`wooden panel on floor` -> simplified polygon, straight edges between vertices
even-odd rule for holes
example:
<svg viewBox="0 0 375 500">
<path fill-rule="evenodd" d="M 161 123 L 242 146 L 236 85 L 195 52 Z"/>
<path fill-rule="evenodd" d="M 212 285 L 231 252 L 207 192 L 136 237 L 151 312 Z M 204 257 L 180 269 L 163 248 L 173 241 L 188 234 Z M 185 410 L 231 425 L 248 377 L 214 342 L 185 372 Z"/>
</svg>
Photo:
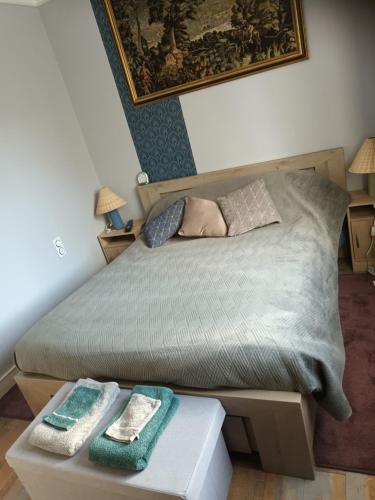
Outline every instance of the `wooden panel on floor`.
<svg viewBox="0 0 375 500">
<path fill-rule="evenodd" d="M 282 487 L 282 491 L 281 500 L 291 499 L 296 500 L 304 500 L 304 489 L 305 481 L 298 478 L 283 476 Z"/>
<path fill-rule="evenodd" d="M 266 475 L 264 492 L 263 496 L 263 500 L 281 500 L 283 479 L 283 476 L 270 473 Z"/>
<path fill-rule="evenodd" d="M 367 500 L 375 500 L 375 477 L 373 476 L 371 476 L 367 478 L 366 483 L 366 488 Z"/>
<path fill-rule="evenodd" d="M 332 500 L 337 500 L 344 499 L 346 496 L 346 477 L 344 474 L 338 473 L 333 473 L 331 474 L 330 475 L 330 488 L 331 496 Z"/>
<path fill-rule="evenodd" d="M 232 457 L 234 474 L 230 492 L 229 500 L 375 500 L 375 476 L 317 468 L 315 481 L 267 473 L 254 469 L 248 460 L 240 455 L 236 455 Z"/>
<path fill-rule="evenodd" d="M 359 499 L 370 500 L 375 500 L 375 476 L 367 476 L 362 474 L 350 473 L 346 473 L 346 500 L 355 500 Z"/>
<path fill-rule="evenodd" d="M 250 499 L 250 490 L 251 480 L 248 468 L 240 463 L 237 463 L 233 470 L 232 482 L 231 485 L 230 498 L 237 499 L 241 498 L 244 500 L 252 500 L 252 496 Z"/>
<path fill-rule="evenodd" d="M 250 474 L 250 500 L 259 500 L 263 499 L 265 487 L 266 478 L 267 474 L 259 470 L 251 469 Z"/>
<path fill-rule="evenodd" d="M 0 418 L 0 498 L 2 499 L 17 479 L 15 474 L 5 461 L 5 454 L 9 447 L 15 442 L 18 437 L 24 430 L 30 422 L 24 421 Z"/>
</svg>

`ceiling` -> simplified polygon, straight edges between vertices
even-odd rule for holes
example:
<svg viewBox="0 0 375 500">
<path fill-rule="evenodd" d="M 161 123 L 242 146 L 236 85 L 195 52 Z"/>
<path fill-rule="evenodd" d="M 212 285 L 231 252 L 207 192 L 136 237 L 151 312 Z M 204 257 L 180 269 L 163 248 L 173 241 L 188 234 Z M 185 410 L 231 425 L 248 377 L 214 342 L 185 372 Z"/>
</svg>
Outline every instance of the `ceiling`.
<svg viewBox="0 0 375 500">
<path fill-rule="evenodd" d="M 0 0 L 0 4 L 5 4 L 20 5 L 33 7 L 37 7 L 47 2 L 49 0 Z"/>
</svg>

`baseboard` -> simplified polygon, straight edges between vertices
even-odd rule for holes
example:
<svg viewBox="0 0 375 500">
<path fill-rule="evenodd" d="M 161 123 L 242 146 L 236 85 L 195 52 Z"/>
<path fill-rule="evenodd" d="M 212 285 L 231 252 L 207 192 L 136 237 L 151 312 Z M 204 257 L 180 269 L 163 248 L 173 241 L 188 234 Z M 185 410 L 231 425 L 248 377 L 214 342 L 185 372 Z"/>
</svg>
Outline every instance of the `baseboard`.
<svg viewBox="0 0 375 500">
<path fill-rule="evenodd" d="M 6 394 L 15 383 L 14 377 L 19 371 L 15 365 L 12 367 L 0 377 L 0 399 Z"/>
</svg>

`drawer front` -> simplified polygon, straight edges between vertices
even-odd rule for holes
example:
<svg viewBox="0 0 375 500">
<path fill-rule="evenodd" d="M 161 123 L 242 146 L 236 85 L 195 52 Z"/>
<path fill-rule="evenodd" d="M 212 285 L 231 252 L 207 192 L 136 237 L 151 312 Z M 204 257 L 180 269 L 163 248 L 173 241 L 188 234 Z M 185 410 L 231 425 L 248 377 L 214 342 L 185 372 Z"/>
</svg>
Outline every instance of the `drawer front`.
<svg viewBox="0 0 375 500">
<path fill-rule="evenodd" d="M 354 259 L 359 260 L 366 260 L 366 254 L 371 244 L 371 228 L 373 223 L 373 219 L 365 219 L 361 220 L 352 221 L 351 227 L 352 233 L 352 239 L 353 247 Z"/>
</svg>

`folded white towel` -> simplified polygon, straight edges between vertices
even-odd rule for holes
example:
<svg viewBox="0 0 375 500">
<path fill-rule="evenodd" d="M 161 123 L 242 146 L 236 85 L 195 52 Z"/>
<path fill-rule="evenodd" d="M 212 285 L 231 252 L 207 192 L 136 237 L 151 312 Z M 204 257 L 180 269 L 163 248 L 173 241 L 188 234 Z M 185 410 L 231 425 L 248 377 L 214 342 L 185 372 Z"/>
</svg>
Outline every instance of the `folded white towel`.
<svg viewBox="0 0 375 500">
<path fill-rule="evenodd" d="M 155 414 L 158 410 L 161 404 L 161 400 L 148 397 L 141 394 L 134 393 L 131 397 L 124 411 L 118 419 L 106 430 L 105 435 L 114 440 L 126 443 L 130 443 L 139 438 L 139 435 L 143 429 Z"/>
<path fill-rule="evenodd" d="M 102 394 L 92 407 L 88 413 L 78 420 L 73 427 L 66 431 L 57 429 L 42 422 L 34 428 L 29 438 L 29 442 L 33 445 L 48 451 L 59 454 L 69 456 L 73 456 L 85 442 L 95 427 L 111 406 L 119 394 L 120 390 L 118 384 L 114 382 L 102 383 L 89 379 L 80 379 L 66 396 L 66 400 L 78 385 L 83 385 L 87 387 L 100 389 Z"/>
</svg>

